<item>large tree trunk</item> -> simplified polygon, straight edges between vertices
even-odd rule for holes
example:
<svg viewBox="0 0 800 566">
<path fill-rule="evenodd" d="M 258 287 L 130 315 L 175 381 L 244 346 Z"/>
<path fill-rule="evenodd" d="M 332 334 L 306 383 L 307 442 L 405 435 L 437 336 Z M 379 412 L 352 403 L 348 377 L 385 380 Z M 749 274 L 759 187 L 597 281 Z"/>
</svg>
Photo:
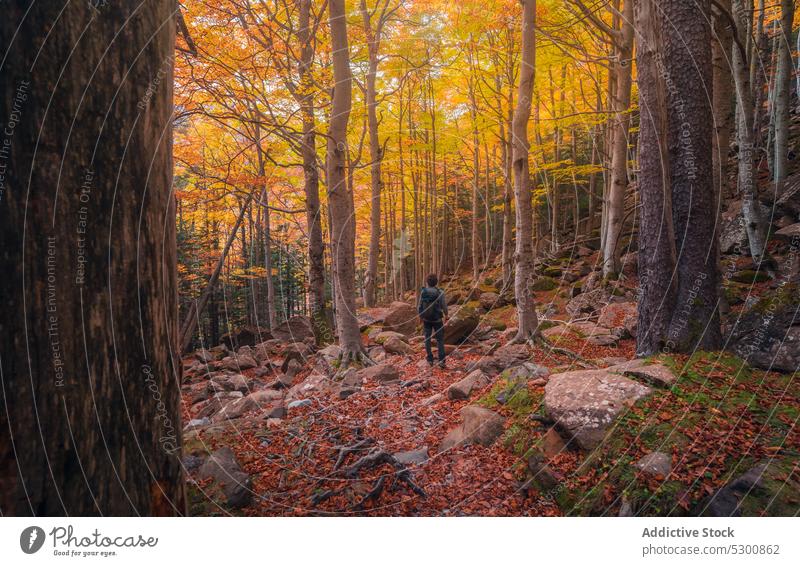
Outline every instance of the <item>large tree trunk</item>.
<svg viewBox="0 0 800 566">
<path fill-rule="evenodd" d="M 5 177 L 0 194 L 1 269 L 0 288 L 4 311 L 0 321 L 0 359 L 3 383 L 0 420 L 0 511 L 4 515 L 174 515 L 186 512 L 181 462 L 180 365 L 177 354 L 176 232 L 172 177 L 172 96 L 175 1 L 153 0 L 142 3 L 108 3 L 97 11 L 90 2 L 5 2 L 0 27 L 0 48 L 5 55 L 0 80 L 0 115 L 14 122 L 0 156 Z"/>
<path fill-rule="evenodd" d="M 711 149 L 713 133 L 713 116 L 708 93 L 712 75 L 710 45 L 710 0 L 697 0 L 691 4 L 681 0 L 664 0 L 658 4 L 663 11 L 663 21 L 679 33 L 671 33 L 663 29 L 661 34 L 664 44 L 664 59 L 671 87 L 667 89 L 667 134 L 669 157 L 669 176 L 672 187 L 672 212 L 678 264 L 676 306 L 673 312 L 669 345 L 679 351 L 690 352 L 697 348 L 712 350 L 721 347 L 721 335 L 718 308 L 718 244 L 715 230 L 716 218 Z"/>
<path fill-rule="evenodd" d="M 346 170 L 347 148 L 347 131 L 352 101 L 352 77 L 350 68 L 344 0 L 329 0 L 329 21 L 331 37 L 334 88 L 332 98 L 327 147 L 327 176 L 332 238 L 332 249 L 335 260 L 333 264 L 336 283 L 335 292 L 337 328 L 343 364 L 347 365 L 351 360 L 360 360 L 363 350 L 359 328 L 355 313 L 355 228 L 353 195 L 348 188 Z"/>
<path fill-rule="evenodd" d="M 737 100 L 737 122 L 738 166 L 737 187 L 742 199 L 742 212 L 748 237 L 750 251 L 753 258 L 758 260 L 764 255 L 766 242 L 766 226 L 761 214 L 757 199 L 755 157 L 755 141 L 753 128 L 754 120 L 754 107 L 749 68 L 746 52 L 742 48 L 747 42 L 747 31 L 749 27 L 746 8 L 747 0 L 732 0 L 732 9 L 737 29 L 735 33 L 737 41 L 732 50 L 733 71 Z"/>
<path fill-rule="evenodd" d="M 776 186 L 776 193 L 781 194 L 784 182 L 787 174 L 789 123 L 789 109 L 791 82 L 791 77 L 793 70 L 791 51 L 791 37 L 794 14 L 794 0 L 781 0 L 781 7 L 782 12 L 780 34 L 777 40 L 778 46 L 774 114 L 775 134 L 774 157 L 774 178 Z"/>
<path fill-rule="evenodd" d="M 731 70 L 731 64 L 733 31 L 726 15 L 717 13 L 713 20 L 715 37 L 712 43 L 714 131 L 712 152 L 715 193 L 719 195 L 720 201 L 731 195 L 728 181 L 728 158 L 730 139 L 734 124 L 733 89 L 733 82 Z M 720 0 L 720 6 L 729 13 L 731 5 L 731 0 Z"/>
<path fill-rule="evenodd" d="M 535 42 L 536 4 L 535 0 L 521 0 L 523 8 L 522 25 L 522 53 L 516 110 L 514 114 L 512 134 L 513 138 L 513 166 L 516 207 L 516 225 L 517 229 L 515 255 L 515 293 L 517 302 L 518 324 L 518 332 L 514 341 L 523 342 L 535 337 L 538 332 L 538 324 L 533 289 L 534 275 L 533 262 L 534 256 L 532 242 L 532 214 L 529 160 L 529 144 L 527 130 L 528 122 L 530 117 L 535 73 Z"/>
<path fill-rule="evenodd" d="M 303 129 L 301 150 L 304 176 L 304 190 L 306 201 L 306 216 L 308 235 L 310 314 L 317 344 L 333 342 L 332 322 L 326 299 L 325 286 L 324 248 L 319 189 L 319 172 L 317 160 L 314 89 L 305 88 L 300 99 Z M 310 12 L 312 0 L 299 0 L 299 18 L 298 35 L 301 45 L 301 57 L 299 79 L 300 85 L 308 85 L 311 81 L 311 67 L 313 62 L 315 40 L 310 35 Z"/>
<path fill-rule="evenodd" d="M 620 240 L 624 219 L 624 200 L 628 182 L 627 176 L 628 142 L 630 119 L 629 109 L 631 96 L 632 74 L 634 0 L 625 0 L 622 17 L 621 32 L 617 54 L 618 60 L 615 65 L 615 80 L 616 90 L 612 107 L 614 112 L 613 131 L 613 140 L 611 152 L 611 175 L 607 207 L 607 216 L 603 255 L 603 275 L 608 278 L 619 271 Z"/>
<path fill-rule="evenodd" d="M 661 18 L 655 0 L 638 0 L 636 13 L 637 47 L 637 73 L 640 105 L 639 162 L 638 188 L 640 199 L 638 252 L 640 293 L 638 307 L 637 355 L 646 356 L 659 352 L 667 342 L 675 295 L 673 276 L 675 264 L 675 243 L 672 220 L 671 186 L 668 167 L 669 159 L 666 142 L 667 115 L 663 72 L 660 34 Z"/>
</svg>

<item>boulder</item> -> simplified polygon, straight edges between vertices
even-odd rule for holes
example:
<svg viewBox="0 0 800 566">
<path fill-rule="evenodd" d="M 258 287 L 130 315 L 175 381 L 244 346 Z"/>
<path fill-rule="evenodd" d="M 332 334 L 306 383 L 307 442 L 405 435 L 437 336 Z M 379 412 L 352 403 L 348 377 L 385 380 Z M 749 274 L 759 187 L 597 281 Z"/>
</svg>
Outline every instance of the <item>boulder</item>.
<svg viewBox="0 0 800 566">
<path fill-rule="evenodd" d="M 246 354 L 235 354 L 222 360 L 222 367 L 227 370 L 236 372 L 254 368 L 258 366 L 258 363 L 252 355 Z"/>
<path fill-rule="evenodd" d="M 480 317 L 474 308 L 465 304 L 451 310 L 451 314 L 446 323 L 444 329 L 444 339 L 446 344 L 459 344 L 466 340 L 477 327 L 480 321 Z"/>
<path fill-rule="evenodd" d="M 296 315 L 285 321 L 272 331 L 272 335 L 276 338 L 290 342 L 302 342 L 307 339 L 314 339 L 313 325 L 309 317 L 300 315 Z"/>
<path fill-rule="evenodd" d="M 667 367 L 662 364 L 656 363 L 649 364 L 642 360 L 637 359 L 613 365 L 605 370 L 607 371 L 636 378 L 641 381 L 645 381 L 655 386 L 667 388 L 672 387 L 677 380 L 677 376 Z"/>
<path fill-rule="evenodd" d="M 214 452 L 201 467 L 198 473 L 201 478 L 212 478 L 221 489 L 228 506 L 234 509 L 244 507 L 250 503 L 252 493 L 251 488 L 252 484 L 250 476 L 242 470 L 232 450 L 226 446 Z"/>
<path fill-rule="evenodd" d="M 606 288 L 599 287 L 592 290 L 579 294 L 568 302 L 565 308 L 567 313 L 573 318 L 580 318 L 588 314 L 593 314 L 602 310 L 609 302 L 611 294 Z"/>
<path fill-rule="evenodd" d="M 629 406 L 652 393 L 650 388 L 623 376 L 606 370 L 586 370 L 582 371 L 571 371 L 552 375 L 545 387 L 544 406 L 547 414 L 561 431 L 576 441 L 579 446 L 586 450 L 592 450 L 600 444 L 617 417 Z"/>
<path fill-rule="evenodd" d="M 637 305 L 633 302 L 614 302 L 606 305 L 601 308 L 598 320 L 596 325 L 609 329 L 616 329 L 621 328 L 627 330 L 631 323 L 637 319 Z"/>
<path fill-rule="evenodd" d="M 726 211 L 721 214 L 720 233 L 719 239 L 720 253 L 724 254 L 744 252 L 748 249 L 748 239 L 742 211 L 742 201 L 738 200 L 729 203 Z M 770 219 L 772 211 L 764 205 L 759 202 L 762 218 Z"/>
<path fill-rule="evenodd" d="M 221 343 L 225 345 L 229 351 L 234 351 L 243 346 L 253 346 L 257 343 L 273 337 L 269 331 L 255 327 L 246 326 L 226 334 L 221 337 Z"/>
<path fill-rule="evenodd" d="M 638 460 L 634 465 L 638 469 L 647 474 L 658 477 L 665 478 L 668 476 L 671 470 L 671 456 L 665 453 L 656 451 L 647 454 Z"/>
<path fill-rule="evenodd" d="M 247 392 L 249 388 L 249 384 L 247 378 L 240 374 L 215 374 L 208 383 L 208 388 L 210 392 L 229 391 L 239 391 L 243 393 Z"/>
<path fill-rule="evenodd" d="M 412 347 L 400 338 L 393 336 L 386 340 L 383 344 L 383 348 L 386 352 L 391 354 L 408 355 L 414 352 L 413 351 Z"/>
<path fill-rule="evenodd" d="M 384 344 L 388 340 L 392 338 L 398 338 L 404 341 L 407 339 L 407 336 L 401 333 L 392 331 L 380 331 L 371 339 L 378 344 Z"/>
<path fill-rule="evenodd" d="M 454 447 L 469 444 L 479 444 L 483 446 L 491 446 L 504 431 L 505 419 L 500 415 L 488 409 L 478 406 L 468 405 L 459 410 L 463 420 L 462 424 L 448 433 L 438 448 L 439 453 L 446 451 Z"/>
<path fill-rule="evenodd" d="M 406 336 L 411 336 L 416 332 L 419 317 L 416 308 L 406 302 L 396 301 L 391 303 L 387 309 L 383 324 L 383 329 L 385 330 L 397 332 Z"/>
<path fill-rule="evenodd" d="M 504 302 L 501 297 L 497 293 L 491 292 L 483 292 L 479 297 L 479 302 L 481 307 L 488 311 L 497 308 L 504 306 Z"/>
<path fill-rule="evenodd" d="M 492 356 L 485 357 L 477 363 L 477 367 L 488 375 L 493 376 L 507 369 L 518 366 L 529 360 L 532 355 L 528 346 L 524 344 L 507 344 L 497 349 Z"/>
<path fill-rule="evenodd" d="M 197 350 L 194 355 L 196 359 L 205 364 L 216 360 L 215 356 L 209 351 L 204 348 L 200 348 L 202 349 Z"/>
<path fill-rule="evenodd" d="M 287 372 L 290 362 L 293 360 L 297 361 L 301 366 L 306 363 L 313 353 L 313 348 L 309 345 L 303 342 L 296 342 L 287 345 L 283 350 L 284 359 L 281 365 L 281 371 Z"/>
<path fill-rule="evenodd" d="M 449 386 L 446 391 L 446 395 L 448 399 L 453 400 L 468 399 L 473 390 L 482 388 L 489 383 L 489 379 L 480 369 L 476 369 L 459 381 Z"/>
<path fill-rule="evenodd" d="M 371 366 L 358 371 L 358 378 L 362 381 L 366 380 L 370 381 L 374 381 L 378 383 L 386 383 L 399 381 L 400 376 L 398 370 L 393 365 L 387 364 L 379 364 L 377 365 Z"/>
<path fill-rule="evenodd" d="M 726 336 L 726 348 L 753 366 L 762 369 L 792 373 L 800 369 L 800 314 L 798 314 L 798 285 L 786 284 L 776 294 L 762 299 L 750 309 L 742 314 L 734 321 Z"/>
<path fill-rule="evenodd" d="M 257 344 L 253 349 L 255 358 L 260 363 L 267 361 L 270 357 L 278 354 L 282 349 L 284 342 L 278 339 L 271 339 Z"/>
</svg>

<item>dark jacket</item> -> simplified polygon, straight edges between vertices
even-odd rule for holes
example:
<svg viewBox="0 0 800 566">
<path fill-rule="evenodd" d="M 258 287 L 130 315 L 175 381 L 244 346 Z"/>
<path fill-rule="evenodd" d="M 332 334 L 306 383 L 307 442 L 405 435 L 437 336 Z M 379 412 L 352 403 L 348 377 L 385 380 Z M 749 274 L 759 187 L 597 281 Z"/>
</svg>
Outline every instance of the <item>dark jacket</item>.
<svg viewBox="0 0 800 566">
<path fill-rule="evenodd" d="M 440 309 L 443 315 L 444 316 L 448 316 L 448 311 L 447 304 L 444 291 L 436 287 L 423 287 L 419 294 L 418 305 L 418 312 L 421 316 L 423 310 L 422 299 L 422 291 L 426 289 L 435 289 L 439 294 L 439 298 L 438 298 Z"/>
</svg>

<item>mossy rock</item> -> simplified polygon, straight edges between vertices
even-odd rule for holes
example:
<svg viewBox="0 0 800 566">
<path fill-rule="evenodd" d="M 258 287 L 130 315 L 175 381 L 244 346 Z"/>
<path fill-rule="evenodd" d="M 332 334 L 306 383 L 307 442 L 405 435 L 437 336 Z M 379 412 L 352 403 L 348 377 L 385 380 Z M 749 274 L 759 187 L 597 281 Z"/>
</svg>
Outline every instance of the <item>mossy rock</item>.
<svg viewBox="0 0 800 566">
<path fill-rule="evenodd" d="M 561 277 L 563 273 L 562 268 L 553 266 L 552 267 L 548 267 L 543 270 L 544 275 L 550 277 L 555 277 L 553 278 Z"/>
<path fill-rule="evenodd" d="M 754 283 L 763 282 L 769 280 L 769 276 L 763 272 L 751 270 L 738 271 L 731 276 L 731 280 L 741 283 Z"/>
<path fill-rule="evenodd" d="M 550 277 L 546 276 L 542 276 L 537 279 L 532 285 L 532 289 L 535 291 L 549 291 L 554 289 L 558 287 L 557 281 Z"/>
</svg>

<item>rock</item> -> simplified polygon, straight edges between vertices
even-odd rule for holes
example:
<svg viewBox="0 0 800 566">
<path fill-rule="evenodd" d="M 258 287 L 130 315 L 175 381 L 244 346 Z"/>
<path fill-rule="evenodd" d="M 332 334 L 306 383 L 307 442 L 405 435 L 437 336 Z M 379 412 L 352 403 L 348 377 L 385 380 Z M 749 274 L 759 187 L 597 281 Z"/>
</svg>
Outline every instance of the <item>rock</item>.
<svg viewBox="0 0 800 566">
<path fill-rule="evenodd" d="M 550 374 L 550 372 L 548 368 L 532 362 L 523 362 L 522 364 L 512 369 L 510 373 L 512 380 L 525 380 L 529 381 L 547 378 Z"/>
<path fill-rule="evenodd" d="M 211 420 L 207 417 L 203 417 L 205 418 L 192 419 L 185 425 L 184 430 L 189 430 L 206 426 L 211 425 Z"/>
<path fill-rule="evenodd" d="M 421 401 L 421 405 L 428 406 L 437 403 L 445 399 L 444 394 L 438 393 L 426 398 Z"/>
<path fill-rule="evenodd" d="M 249 389 L 249 384 L 247 378 L 240 374 L 217 374 L 210 379 L 209 386 L 210 391 L 239 391 L 243 393 L 247 392 Z"/>
<path fill-rule="evenodd" d="M 357 375 L 360 380 L 374 381 L 380 384 L 394 382 L 398 381 L 400 376 L 398 370 L 393 365 L 387 364 L 380 364 L 371 366 L 358 371 Z"/>
<path fill-rule="evenodd" d="M 763 479 L 768 469 L 768 463 L 764 462 L 757 465 L 718 490 L 698 506 L 697 513 L 707 516 L 722 517 L 741 516 L 740 503 L 750 493 L 763 487 L 764 483 Z"/>
<path fill-rule="evenodd" d="M 489 379 L 480 369 L 476 369 L 459 381 L 449 386 L 446 391 L 446 395 L 448 399 L 453 400 L 468 399 L 473 390 L 481 388 L 485 386 L 489 383 Z"/>
<path fill-rule="evenodd" d="M 270 357 L 278 354 L 282 349 L 284 342 L 278 339 L 271 339 L 257 344 L 253 349 L 256 360 L 262 363 L 269 360 Z"/>
<path fill-rule="evenodd" d="M 269 419 L 284 419 L 287 415 L 287 407 L 280 403 L 275 403 L 261 414 L 261 418 L 266 420 Z"/>
<path fill-rule="evenodd" d="M 479 302 L 481 307 L 488 311 L 497 308 L 504 306 L 504 302 L 498 294 L 493 292 L 483 292 L 479 297 Z"/>
<path fill-rule="evenodd" d="M 392 338 L 397 338 L 404 341 L 407 340 L 407 336 L 401 333 L 392 331 L 380 331 L 371 339 L 375 342 L 382 345 L 388 340 Z"/>
<path fill-rule="evenodd" d="M 326 375 L 315 371 L 306 377 L 303 381 L 292 386 L 287 392 L 285 398 L 288 401 L 303 399 L 312 393 L 321 392 L 329 387 L 330 381 Z"/>
<path fill-rule="evenodd" d="M 229 351 L 234 351 L 243 346 L 252 346 L 261 341 L 272 338 L 271 333 L 265 329 L 261 329 L 256 327 L 245 326 L 226 334 L 221 337 L 221 343 L 225 345 Z"/>
<path fill-rule="evenodd" d="M 552 375 L 545 388 L 544 405 L 546 413 L 556 424 L 560 430 L 575 440 L 580 447 L 586 450 L 592 450 L 600 444 L 617 417 L 629 406 L 652 393 L 650 388 L 618 374 L 603 370 L 586 370 L 584 371 L 572 371 Z"/>
<path fill-rule="evenodd" d="M 392 455 L 399 463 L 406 466 L 411 465 L 420 465 L 424 463 L 428 460 L 428 446 L 424 446 L 419 449 L 396 453 Z"/>
<path fill-rule="evenodd" d="M 396 336 L 392 336 L 383 343 L 383 347 L 386 352 L 391 354 L 408 355 L 414 352 L 411 346 Z"/>
<path fill-rule="evenodd" d="M 451 314 L 446 323 L 444 329 L 444 340 L 446 344 L 459 344 L 466 340 L 477 327 L 480 321 L 480 317 L 474 308 L 465 304 L 451 310 Z"/>
<path fill-rule="evenodd" d="M 454 447 L 469 444 L 479 444 L 483 446 L 491 446 L 504 431 L 505 418 L 486 408 L 471 405 L 463 407 L 460 411 L 463 421 L 461 425 L 451 431 L 443 440 L 438 449 L 439 454 Z"/>
<path fill-rule="evenodd" d="M 532 484 L 536 486 L 541 490 L 547 492 L 556 489 L 564 480 L 563 476 L 551 468 L 547 463 L 547 459 L 543 454 L 537 453 L 533 453 L 527 460 L 527 465 L 532 477 L 526 484 Z"/>
<path fill-rule="evenodd" d="M 227 370 L 237 372 L 257 367 L 258 363 L 252 355 L 246 354 L 237 354 L 227 357 L 222 360 L 223 368 Z"/>
<path fill-rule="evenodd" d="M 599 346 L 611 346 L 616 344 L 620 340 L 616 336 L 609 334 L 598 334 L 587 338 L 587 342 L 594 345 Z"/>
<path fill-rule="evenodd" d="M 366 312 L 359 312 L 356 317 L 358 322 L 361 333 L 371 326 L 382 324 L 385 318 L 386 313 L 386 309 L 380 308 L 374 308 Z"/>
<path fill-rule="evenodd" d="M 800 317 L 797 313 L 799 287 L 793 284 L 785 284 L 776 294 L 762 299 L 750 309 L 744 312 L 734 321 L 726 337 L 726 348 L 753 366 L 762 369 L 792 373 L 800 369 Z"/>
<path fill-rule="evenodd" d="M 342 350 L 339 346 L 332 344 L 320 350 L 318 353 L 329 362 L 333 361 L 339 358 L 341 355 Z"/>
<path fill-rule="evenodd" d="M 184 468 L 187 472 L 192 473 L 199 469 L 205 462 L 207 460 L 202 456 L 193 454 L 186 454 L 182 459 L 182 464 Z"/>
<path fill-rule="evenodd" d="M 650 452 L 638 460 L 634 465 L 638 469 L 653 476 L 664 478 L 668 476 L 671 470 L 671 457 L 665 452 Z"/>
<path fill-rule="evenodd" d="M 462 301 L 463 296 L 463 292 L 459 290 L 454 290 L 446 292 L 446 302 L 448 306 L 453 305 Z"/>
<path fill-rule="evenodd" d="M 742 252 L 748 250 L 748 239 L 742 211 L 742 200 L 729 202 L 726 212 L 721 213 L 720 234 L 719 239 L 720 253 L 725 254 Z M 772 211 L 767 207 L 759 203 L 762 217 L 768 219 L 772 216 Z"/>
<path fill-rule="evenodd" d="M 493 376 L 509 368 L 515 367 L 530 359 L 531 355 L 530 350 L 526 344 L 507 344 L 497 349 L 493 356 L 484 358 L 478 362 L 477 367 L 488 375 Z"/>
<path fill-rule="evenodd" d="M 307 339 L 314 338 L 313 326 L 309 317 L 300 315 L 296 315 L 285 321 L 272 331 L 273 337 L 290 342 L 302 342 Z"/>
<path fill-rule="evenodd" d="M 385 361 L 387 357 L 387 353 L 385 349 L 381 346 L 375 346 L 368 349 L 368 355 L 372 361 L 380 363 Z"/>
<path fill-rule="evenodd" d="M 199 476 L 203 478 L 211 477 L 221 487 L 228 506 L 234 509 L 244 507 L 250 503 L 252 493 L 250 476 L 242 470 L 232 450 L 226 446 L 217 450 L 207 459 L 198 472 Z"/>
<path fill-rule="evenodd" d="M 597 288 L 582 293 L 569 301 L 566 306 L 566 312 L 573 318 L 579 318 L 585 315 L 598 312 L 609 303 L 611 293 L 607 290 L 603 288 Z"/>
<path fill-rule="evenodd" d="M 551 277 L 546 276 L 542 276 L 534 281 L 531 287 L 534 291 L 548 291 L 558 288 L 558 282 Z"/>
<path fill-rule="evenodd" d="M 203 348 L 196 351 L 194 355 L 196 359 L 205 364 L 215 360 L 214 354 Z"/>
<path fill-rule="evenodd" d="M 510 327 L 502 331 L 500 337 L 503 342 L 507 342 L 515 337 L 518 331 L 518 327 Z"/>
<path fill-rule="evenodd" d="M 648 364 L 643 360 L 633 360 L 621 363 L 608 367 L 607 371 L 636 378 L 647 382 L 655 386 L 669 388 L 677 381 L 677 376 L 667 367 L 659 363 Z"/>
<path fill-rule="evenodd" d="M 301 342 L 296 342 L 287 345 L 283 350 L 284 359 L 281 365 L 281 370 L 285 373 L 287 372 L 291 361 L 294 360 L 298 362 L 301 366 L 307 362 L 313 353 L 313 348 L 308 344 Z"/>
<path fill-rule="evenodd" d="M 296 400 L 290 402 L 287 406 L 288 409 L 302 408 L 303 407 L 310 406 L 313 402 L 309 399 L 302 399 Z"/>
<path fill-rule="evenodd" d="M 383 329 L 400 333 L 407 337 L 415 334 L 418 324 L 419 317 L 416 308 L 409 304 L 400 301 L 396 301 L 391 303 L 387 309 L 385 318 L 383 324 Z"/>
<path fill-rule="evenodd" d="M 629 317 L 636 321 L 637 315 L 637 308 L 636 303 L 630 302 L 619 302 L 617 303 L 609 303 L 601 308 L 598 320 L 597 325 L 608 329 L 623 328 L 627 328 L 626 321 Z"/>
<path fill-rule="evenodd" d="M 567 446 L 564 440 L 554 427 L 550 427 L 543 436 L 540 443 L 540 448 L 547 459 L 551 459 L 564 452 L 567 450 Z"/>
</svg>

